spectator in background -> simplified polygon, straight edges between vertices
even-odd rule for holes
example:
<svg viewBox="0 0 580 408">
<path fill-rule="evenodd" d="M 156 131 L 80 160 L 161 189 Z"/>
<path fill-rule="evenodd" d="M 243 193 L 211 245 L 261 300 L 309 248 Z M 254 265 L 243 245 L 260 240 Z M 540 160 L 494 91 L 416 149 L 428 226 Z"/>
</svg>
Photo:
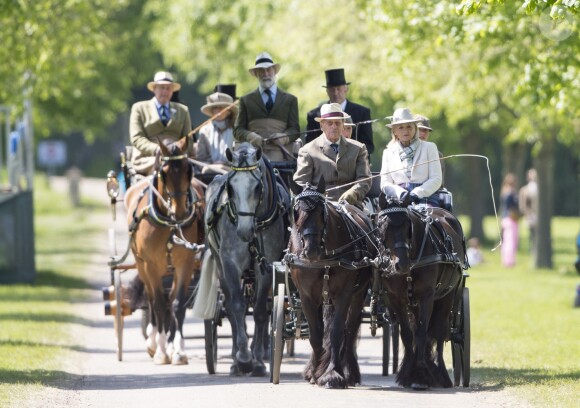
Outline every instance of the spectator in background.
<svg viewBox="0 0 580 408">
<path fill-rule="evenodd" d="M 484 260 L 482 251 L 481 250 L 479 240 L 475 237 L 471 237 L 467 242 L 468 245 L 466 251 L 468 259 L 470 266 L 474 266 L 483 263 Z"/>
<path fill-rule="evenodd" d="M 519 191 L 519 211 L 524 218 L 529 230 L 529 238 L 530 252 L 535 255 L 536 251 L 537 219 L 538 215 L 538 202 L 539 198 L 538 193 L 537 174 L 535 169 L 529 169 L 527 173 L 527 184 L 522 187 Z"/>
<path fill-rule="evenodd" d="M 419 120 L 417 127 L 418 127 L 419 131 L 419 139 L 425 141 L 429 141 L 430 135 L 433 130 L 430 126 L 430 119 L 422 115 L 416 114 L 415 118 Z M 444 183 L 445 167 L 445 162 L 441 159 L 442 177 L 442 187 Z M 443 154 L 438 150 L 439 157 L 442 158 Z"/>
<path fill-rule="evenodd" d="M 504 178 L 500 193 L 500 205 L 502 221 L 501 220 L 502 232 L 502 243 L 501 252 L 502 264 L 507 267 L 511 267 L 515 265 L 516 261 L 516 255 L 518 246 L 519 234 L 518 229 L 519 213 L 517 187 L 517 182 L 515 174 L 511 173 L 507 173 Z"/>
<path fill-rule="evenodd" d="M 352 117 L 345 118 L 343 130 L 342 134 L 344 138 L 351 139 L 352 137 L 353 129 L 356 125 L 353 122 Z"/>
</svg>

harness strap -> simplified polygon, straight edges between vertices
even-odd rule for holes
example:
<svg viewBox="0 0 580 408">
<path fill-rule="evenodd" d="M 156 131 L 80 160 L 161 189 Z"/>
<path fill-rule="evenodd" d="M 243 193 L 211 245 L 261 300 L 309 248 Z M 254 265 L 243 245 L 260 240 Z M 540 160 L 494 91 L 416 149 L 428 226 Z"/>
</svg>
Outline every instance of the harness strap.
<svg viewBox="0 0 580 408">
<path fill-rule="evenodd" d="M 330 266 L 326 266 L 325 269 L 323 277 L 323 287 L 322 291 L 323 299 L 323 304 L 325 305 L 329 305 L 329 272 Z"/>
</svg>

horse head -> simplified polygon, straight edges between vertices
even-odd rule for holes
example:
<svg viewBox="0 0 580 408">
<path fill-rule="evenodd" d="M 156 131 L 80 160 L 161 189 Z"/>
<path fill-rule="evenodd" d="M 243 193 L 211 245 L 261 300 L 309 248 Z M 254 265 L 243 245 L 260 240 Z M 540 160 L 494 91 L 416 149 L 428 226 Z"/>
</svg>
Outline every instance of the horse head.
<svg viewBox="0 0 580 408">
<path fill-rule="evenodd" d="M 408 210 L 399 200 L 389 198 L 384 209 L 380 212 L 378 225 L 384 246 L 389 250 L 391 258 L 391 262 L 396 272 L 405 274 L 410 272 L 411 261 L 409 253 L 412 246 L 412 224 Z"/>
<path fill-rule="evenodd" d="M 307 185 L 302 192 L 295 197 L 294 214 L 295 223 L 292 229 L 292 235 L 298 235 L 293 237 L 292 242 L 296 242 L 296 245 L 302 248 L 301 252 L 298 255 L 310 261 L 319 261 L 324 250 L 324 243 L 327 218 L 326 199 L 324 194 L 325 188 L 325 180 L 322 178 L 317 188 Z"/>
<path fill-rule="evenodd" d="M 184 218 L 190 211 L 188 202 L 191 185 L 191 180 L 193 176 L 193 170 L 187 156 L 188 138 L 185 137 L 174 143 L 166 143 L 159 141 L 159 150 L 156 155 L 154 178 L 157 190 L 161 195 L 162 199 L 168 204 L 169 212 L 174 215 L 177 219 Z"/>
<path fill-rule="evenodd" d="M 259 147 L 255 149 L 250 143 L 242 143 L 237 149 L 233 151 L 228 148 L 226 151 L 226 156 L 230 163 L 232 171 L 228 173 L 226 184 L 229 205 L 233 216 L 236 221 L 236 231 L 239 238 L 248 243 L 254 236 L 256 231 L 256 217 L 258 209 L 262 201 L 264 187 L 261 166 L 262 151 Z"/>
</svg>

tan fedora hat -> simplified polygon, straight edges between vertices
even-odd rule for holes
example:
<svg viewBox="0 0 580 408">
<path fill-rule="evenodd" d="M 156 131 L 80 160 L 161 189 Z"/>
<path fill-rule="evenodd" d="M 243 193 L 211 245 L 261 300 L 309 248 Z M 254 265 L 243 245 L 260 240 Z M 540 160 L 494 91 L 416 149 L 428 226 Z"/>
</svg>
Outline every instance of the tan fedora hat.
<svg viewBox="0 0 580 408">
<path fill-rule="evenodd" d="M 147 88 L 153 93 L 156 85 L 161 84 L 173 84 L 173 92 L 177 91 L 181 89 L 181 85 L 173 80 L 173 76 L 168 72 L 164 71 L 160 71 L 155 74 L 153 81 L 152 81 L 147 84 Z"/>
<path fill-rule="evenodd" d="M 418 128 L 423 129 L 428 129 L 426 130 L 432 131 L 432 129 L 430 126 L 430 122 L 428 118 L 422 115 L 417 114 L 416 113 L 415 118 L 419 120 L 418 124 Z"/>
<path fill-rule="evenodd" d="M 320 117 L 316 117 L 314 121 L 320 122 L 323 120 L 345 120 L 351 116 L 344 112 L 343 111 L 340 104 L 336 103 L 332 103 L 328 104 L 322 104 L 320 111 Z"/>
<path fill-rule="evenodd" d="M 208 116 L 213 116 L 212 109 L 213 107 L 226 108 L 234 103 L 233 98 L 229 95 L 224 93 L 216 92 L 206 97 L 206 102 L 208 103 L 201 107 L 201 112 Z M 235 117 L 238 113 L 238 109 L 237 105 L 233 105 L 230 109 Z"/>
<path fill-rule="evenodd" d="M 395 111 L 391 117 L 388 117 L 391 119 L 391 123 L 386 125 L 387 127 L 392 128 L 393 125 L 405 123 L 418 123 L 419 121 L 411 112 L 409 108 L 400 108 L 395 110 Z"/>
<path fill-rule="evenodd" d="M 270 54 L 266 52 L 261 52 L 256 58 L 254 67 L 249 68 L 250 73 L 255 76 L 255 69 L 274 67 L 276 74 L 280 71 L 280 64 L 274 62 Z"/>
</svg>

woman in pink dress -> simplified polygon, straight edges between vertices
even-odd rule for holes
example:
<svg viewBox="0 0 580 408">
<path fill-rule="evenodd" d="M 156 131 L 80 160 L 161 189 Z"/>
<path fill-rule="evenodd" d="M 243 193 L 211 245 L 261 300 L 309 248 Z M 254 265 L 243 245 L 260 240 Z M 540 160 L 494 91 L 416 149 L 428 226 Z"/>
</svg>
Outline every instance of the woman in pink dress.
<svg viewBox="0 0 580 408">
<path fill-rule="evenodd" d="M 512 173 L 506 174 L 501 188 L 500 197 L 500 204 L 502 219 L 501 223 L 502 227 L 502 243 L 501 252 L 502 264 L 507 267 L 511 267 L 515 265 L 519 238 L 518 223 L 519 216 L 518 207 L 518 198 L 517 181 L 516 176 Z"/>
</svg>

